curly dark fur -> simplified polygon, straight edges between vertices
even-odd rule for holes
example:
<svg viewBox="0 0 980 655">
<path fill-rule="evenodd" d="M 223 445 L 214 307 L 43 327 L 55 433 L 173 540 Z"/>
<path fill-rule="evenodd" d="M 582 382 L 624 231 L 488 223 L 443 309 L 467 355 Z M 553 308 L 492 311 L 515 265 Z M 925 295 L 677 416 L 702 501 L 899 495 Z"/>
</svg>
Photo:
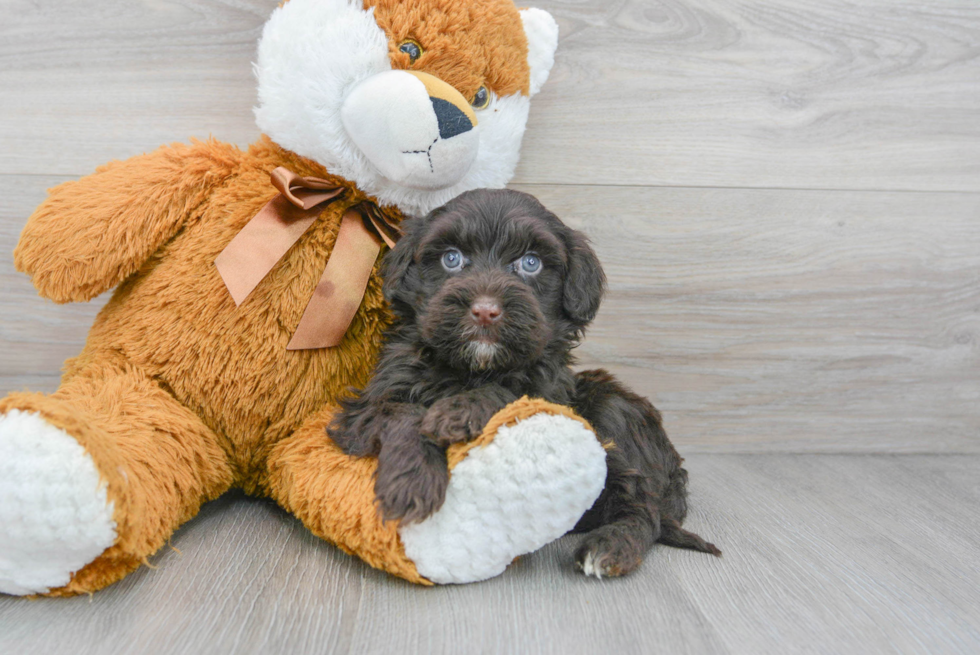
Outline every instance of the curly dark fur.
<svg viewBox="0 0 980 655">
<path fill-rule="evenodd" d="M 364 391 L 346 401 L 327 433 L 347 454 L 379 457 L 375 489 L 383 518 L 408 522 L 421 520 L 442 507 L 448 482 L 445 448 L 479 435 L 489 417 L 524 394 L 573 407 L 596 428 L 600 441 L 616 443 L 609 452 L 606 489 L 575 529 L 588 532 L 576 556 L 580 567 L 594 566 L 600 575 L 622 575 L 636 568 L 655 541 L 718 554 L 717 548 L 679 527 L 686 513 L 686 472 L 662 428 L 660 415 L 649 402 L 627 390 L 604 371 L 571 372 L 572 352 L 598 310 L 606 282 L 603 271 L 585 236 L 565 225 L 530 195 L 513 191 L 475 190 L 464 194 L 425 217 L 408 221 L 405 236 L 384 260 L 385 294 L 396 315 L 373 378 Z M 454 248 L 466 258 L 460 270 L 447 270 L 442 256 Z M 542 262 L 538 272 L 530 275 L 518 264 L 531 252 Z"/>
</svg>

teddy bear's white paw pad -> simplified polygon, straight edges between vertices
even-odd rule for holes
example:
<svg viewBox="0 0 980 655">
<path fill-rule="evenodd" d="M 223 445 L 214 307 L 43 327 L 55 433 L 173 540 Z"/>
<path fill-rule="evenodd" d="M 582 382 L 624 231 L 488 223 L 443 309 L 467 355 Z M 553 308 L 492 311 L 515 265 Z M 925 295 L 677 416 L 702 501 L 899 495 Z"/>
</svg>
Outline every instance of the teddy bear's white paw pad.
<svg viewBox="0 0 980 655">
<path fill-rule="evenodd" d="M 512 426 L 501 427 L 490 445 L 475 448 L 453 469 L 445 503 L 439 511 L 421 523 L 401 526 L 400 534 L 406 553 L 422 576 L 441 584 L 474 582 L 498 575 L 518 556 L 534 551 L 568 532 L 594 503 L 604 487 L 606 472 L 605 452 L 592 432 L 580 422 L 564 416 L 539 413 Z"/>
<path fill-rule="evenodd" d="M 64 431 L 51 425 L 35 413 L 13 410 L 0 417 L 0 593 L 19 595 L 42 593 L 68 584 L 73 573 L 92 561 L 115 542 L 116 532 L 112 505 L 93 461 L 78 442 Z"/>
</svg>

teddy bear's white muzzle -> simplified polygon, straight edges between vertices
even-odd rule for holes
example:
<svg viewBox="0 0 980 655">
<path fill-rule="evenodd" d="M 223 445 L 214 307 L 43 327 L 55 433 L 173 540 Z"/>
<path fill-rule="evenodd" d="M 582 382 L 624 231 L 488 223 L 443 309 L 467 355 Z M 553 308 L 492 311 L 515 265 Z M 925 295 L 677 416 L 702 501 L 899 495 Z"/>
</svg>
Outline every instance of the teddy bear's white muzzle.
<svg viewBox="0 0 980 655">
<path fill-rule="evenodd" d="M 439 189 L 452 186 L 464 177 L 475 161 L 479 146 L 479 128 L 471 111 L 465 112 L 461 108 L 466 102 L 457 91 L 431 95 L 424 82 L 415 74 L 398 69 L 373 75 L 356 86 L 348 95 L 341 110 L 341 116 L 345 129 L 353 142 L 384 177 L 400 185 L 420 189 Z"/>
</svg>

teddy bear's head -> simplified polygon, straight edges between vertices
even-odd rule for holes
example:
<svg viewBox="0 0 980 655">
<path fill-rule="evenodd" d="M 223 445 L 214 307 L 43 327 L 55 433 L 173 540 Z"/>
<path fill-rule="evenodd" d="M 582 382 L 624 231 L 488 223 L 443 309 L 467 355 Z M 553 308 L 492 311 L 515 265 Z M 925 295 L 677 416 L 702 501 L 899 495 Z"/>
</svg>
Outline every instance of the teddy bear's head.
<svg viewBox="0 0 980 655">
<path fill-rule="evenodd" d="M 548 13 L 538 9 L 518 10 L 510 0 L 287 0 L 274 13 L 264 28 L 256 66 L 259 96 L 257 125 L 279 145 L 322 164 L 329 172 L 352 181 L 383 204 L 393 204 L 409 214 L 423 214 L 471 188 L 504 186 L 514 173 L 532 96 L 541 89 L 553 64 L 558 34 L 557 24 Z"/>
</svg>

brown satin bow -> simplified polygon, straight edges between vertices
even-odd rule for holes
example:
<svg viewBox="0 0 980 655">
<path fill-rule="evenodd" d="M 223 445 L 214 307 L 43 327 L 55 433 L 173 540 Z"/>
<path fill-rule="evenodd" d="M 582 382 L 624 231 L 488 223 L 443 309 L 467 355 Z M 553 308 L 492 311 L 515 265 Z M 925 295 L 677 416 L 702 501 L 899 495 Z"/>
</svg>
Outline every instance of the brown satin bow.
<svg viewBox="0 0 980 655">
<path fill-rule="evenodd" d="M 340 343 L 361 302 L 383 240 L 391 248 L 400 233 L 373 203 L 365 201 L 344 212 L 334 247 L 323 274 L 288 345 L 287 350 L 313 349 L 336 346 Z M 240 305 L 286 253 L 315 221 L 327 204 L 339 198 L 345 189 L 323 179 L 302 177 L 280 166 L 271 173 L 271 181 L 280 193 L 262 208 L 216 258 L 215 264 L 236 305 Z"/>
</svg>

